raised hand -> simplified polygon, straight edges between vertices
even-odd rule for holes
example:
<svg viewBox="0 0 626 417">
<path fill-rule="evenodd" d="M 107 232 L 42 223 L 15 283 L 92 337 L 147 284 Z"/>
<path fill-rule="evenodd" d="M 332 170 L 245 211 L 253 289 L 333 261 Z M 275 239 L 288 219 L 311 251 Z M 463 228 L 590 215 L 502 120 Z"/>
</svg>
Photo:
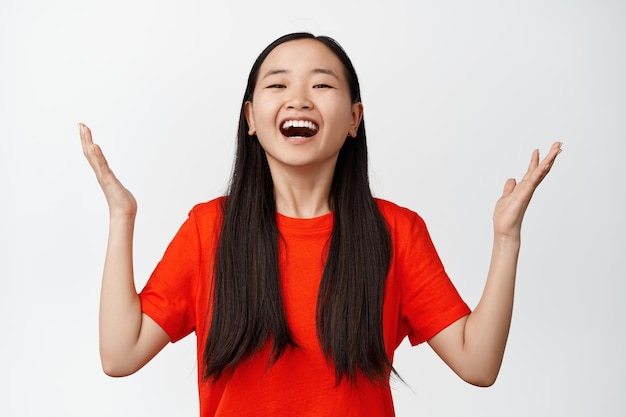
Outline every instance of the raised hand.
<svg viewBox="0 0 626 417">
<path fill-rule="evenodd" d="M 523 218 L 529 203 L 535 190 L 549 172 L 557 156 L 561 151 L 562 142 L 555 142 L 550 149 L 548 155 L 539 163 L 539 151 L 535 150 L 532 154 L 530 163 L 527 171 L 521 181 L 518 184 L 515 179 L 511 178 L 506 181 L 502 195 L 496 204 L 493 217 L 494 227 L 494 232 L 497 237 L 512 238 L 520 239 L 521 226 Z"/>
<path fill-rule="evenodd" d="M 547 155 L 540 163 L 538 149 L 533 152 L 527 172 L 519 183 L 512 179 L 507 180 L 501 197 L 497 202 L 493 218 L 494 224 L 494 242 L 489 270 L 485 287 L 479 303 L 471 314 L 458 320 L 434 336 L 429 343 L 438 354 L 457 374 L 470 383 L 482 386 L 489 386 L 495 381 L 501 365 L 510 326 L 512 313 L 517 263 L 519 253 L 521 224 L 526 210 L 535 190 L 549 172 L 557 156 L 561 151 L 561 142 L 555 142 Z"/>
<path fill-rule="evenodd" d="M 146 315 L 142 314 L 140 302 L 134 283 L 132 248 L 133 248 L 133 233 L 137 204 L 135 198 L 119 181 L 110 168 L 99 146 L 93 143 L 90 129 L 82 123 L 79 126 L 83 152 L 92 168 L 103 191 L 110 210 L 109 234 L 103 274 L 101 291 L 99 325 L 101 359 L 104 372 L 112 376 L 123 376 L 133 373 L 144 365 L 169 342 L 169 336 L 159 325 Z"/>
<path fill-rule="evenodd" d="M 137 210 L 137 204 L 135 199 L 131 192 L 126 189 L 116 177 L 110 168 L 99 146 L 93 143 L 91 132 L 86 125 L 79 123 L 81 141 L 84 154 L 92 168 L 103 191 L 108 205 L 111 217 L 135 217 Z"/>
</svg>

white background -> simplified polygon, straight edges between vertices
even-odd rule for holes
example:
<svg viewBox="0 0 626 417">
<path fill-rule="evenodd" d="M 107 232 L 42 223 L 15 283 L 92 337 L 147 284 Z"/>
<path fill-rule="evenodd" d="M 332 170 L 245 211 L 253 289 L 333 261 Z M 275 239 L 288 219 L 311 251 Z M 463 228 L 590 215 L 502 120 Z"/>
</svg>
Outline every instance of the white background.
<svg viewBox="0 0 626 417">
<path fill-rule="evenodd" d="M 121 180 L 135 193 L 140 205 L 135 241 L 136 281 L 141 288 L 192 205 L 224 193 L 230 171 L 239 106 L 250 65 L 265 45 L 284 33 L 303 30 L 336 37 L 352 57 L 362 84 L 375 194 L 418 211 L 425 219 L 449 274 L 468 303 L 474 307 L 481 293 L 490 253 L 492 208 L 507 177 L 521 177 L 534 147 L 545 153 L 554 140 L 564 141 L 564 152 L 536 194 L 525 221 L 513 324 L 501 374 L 494 387 L 485 390 L 464 384 L 426 347 L 400 347 L 394 364 L 410 386 L 394 382 L 397 416 L 622 416 L 626 414 L 625 237 L 626 3 L 621 1 L 280 1 L 239 2 L 163 1 L 3 1 L 0 5 L 0 353 L 0 414 L 4 416 L 194 416 L 197 412 L 194 336 L 168 347 L 140 373 L 125 379 L 110 379 L 101 372 L 98 355 L 97 324 L 99 285 L 107 233 L 107 208 L 90 168 L 82 156 L 76 123 L 87 122 Z"/>
</svg>

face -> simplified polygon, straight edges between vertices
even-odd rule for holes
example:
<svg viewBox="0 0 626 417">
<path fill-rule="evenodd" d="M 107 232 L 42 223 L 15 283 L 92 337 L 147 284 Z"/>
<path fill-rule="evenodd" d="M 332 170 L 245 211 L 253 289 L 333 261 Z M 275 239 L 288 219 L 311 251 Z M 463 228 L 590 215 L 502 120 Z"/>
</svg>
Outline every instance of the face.
<svg viewBox="0 0 626 417">
<path fill-rule="evenodd" d="M 251 102 L 245 103 L 245 113 L 251 133 L 255 133 L 268 158 L 268 162 L 273 173 L 282 168 L 303 167 L 315 169 L 334 169 L 339 151 L 348 136 L 356 137 L 357 129 L 362 117 L 362 104 L 351 102 L 349 87 L 345 77 L 343 64 L 328 47 L 313 38 L 286 42 L 276 47 L 267 57 L 261 66 Z"/>
</svg>

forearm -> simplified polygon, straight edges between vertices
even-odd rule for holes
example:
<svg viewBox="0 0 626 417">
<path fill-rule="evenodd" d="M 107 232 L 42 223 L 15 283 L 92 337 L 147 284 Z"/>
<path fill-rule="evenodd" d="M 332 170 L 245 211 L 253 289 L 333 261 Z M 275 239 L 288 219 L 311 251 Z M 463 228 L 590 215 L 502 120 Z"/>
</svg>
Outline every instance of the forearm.
<svg viewBox="0 0 626 417">
<path fill-rule="evenodd" d="M 495 236 L 494 241 L 490 266 L 483 294 L 477 306 L 467 319 L 464 331 L 464 349 L 468 357 L 469 373 L 477 376 L 478 380 L 483 380 L 485 386 L 494 382 L 500 368 L 510 327 L 513 305 L 516 271 L 520 245 L 520 238 L 502 237 Z"/>
<path fill-rule="evenodd" d="M 111 216 L 108 243 L 103 274 L 101 291 L 99 324 L 100 346 L 100 352 L 103 367 L 107 373 L 113 372 L 112 368 L 120 368 L 120 363 L 132 358 L 132 352 L 137 343 L 141 329 L 142 316 L 140 304 L 134 283 L 132 246 L 133 244 L 134 216 Z"/>
<path fill-rule="evenodd" d="M 467 381 L 476 385 L 487 386 L 494 383 L 500 368 L 510 327 L 512 313 L 517 262 L 519 254 L 522 219 L 535 189 L 548 173 L 556 157 L 561 151 L 561 142 L 555 142 L 545 159 L 540 164 L 538 150 L 533 151 L 528 169 L 519 184 L 512 177 L 506 181 L 502 195 L 498 201 L 494 213 L 494 242 L 490 266 L 484 291 L 479 303 L 473 312 L 445 328 L 428 342 L 444 361 L 460 376 Z"/>
</svg>

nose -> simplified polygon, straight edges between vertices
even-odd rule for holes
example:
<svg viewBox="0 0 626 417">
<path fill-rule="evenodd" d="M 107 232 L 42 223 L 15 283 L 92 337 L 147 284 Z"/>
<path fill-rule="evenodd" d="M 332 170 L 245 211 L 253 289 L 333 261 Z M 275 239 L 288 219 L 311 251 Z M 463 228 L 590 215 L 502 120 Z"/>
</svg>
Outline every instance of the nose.
<svg viewBox="0 0 626 417">
<path fill-rule="evenodd" d="M 292 88 L 291 94 L 285 104 L 288 109 L 294 109 L 298 110 L 305 109 L 309 109 L 313 108 L 313 104 L 305 88 Z"/>
</svg>

